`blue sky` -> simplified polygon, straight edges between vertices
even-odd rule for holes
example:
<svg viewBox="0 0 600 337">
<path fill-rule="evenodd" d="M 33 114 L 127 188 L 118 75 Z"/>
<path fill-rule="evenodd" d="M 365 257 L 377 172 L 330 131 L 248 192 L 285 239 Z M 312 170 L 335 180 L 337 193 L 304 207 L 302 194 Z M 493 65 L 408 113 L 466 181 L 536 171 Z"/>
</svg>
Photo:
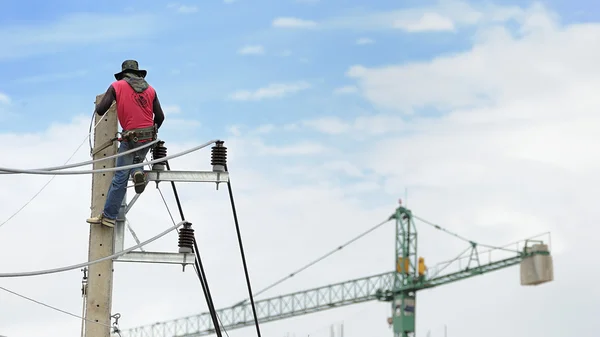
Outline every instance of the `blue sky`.
<svg viewBox="0 0 600 337">
<path fill-rule="evenodd" d="M 195 119 L 202 123 L 202 132 L 217 136 L 230 124 L 260 125 L 270 123 L 280 124 L 327 115 L 349 117 L 382 110 L 357 96 L 331 94 L 335 88 L 355 83 L 344 75 L 351 65 L 377 66 L 425 59 L 470 48 L 472 30 L 468 26 L 457 32 L 409 33 L 368 23 L 363 27 L 354 23 L 327 26 L 327 22 L 353 17 L 364 17 L 393 10 L 401 10 L 416 5 L 436 5 L 432 2 L 407 1 L 402 7 L 388 1 L 374 1 L 369 4 L 359 1 L 237 1 L 228 4 L 215 0 L 202 3 L 192 1 L 170 4 L 159 2 L 150 4 L 140 1 L 107 1 L 100 4 L 75 1 L 60 1 L 38 4 L 32 9 L 14 1 L 3 2 L 0 14 L 0 34 L 9 47 L 0 53 L 0 89 L 13 97 L 15 115 L 3 118 L 1 130 L 42 129 L 53 121 L 68 121 L 74 115 L 91 111 L 90 101 L 110 84 L 123 59 L 136 58 L 149 72 L 148 79 L 157 89 L 164 106 L 180 106 L 182 113 L 176 118 Z M 291 94 L 285 99 L 267 99 L 251 102 L 231 101 L 228 96 L 239 89 L 256 90 L 272 83 L 306 84 L 310 87 Z M 274 20 L 283 17 L 293 17 L 316 22 L 325 28 L 301 29 L 272 27 Z M 245 46 L 263 46 L 266 55 L 241 55 L 236 52 Z M 375 40 L 373 44 L 356 45 L 356 40 L 361 38 Z"/>
<path fill-rule="evenodd" d="M 271 146 L 306 144 L 298 150 L 314 154 L 297 158 L 284 157 L 273 161 L 318 164 L 326 158 L 341 158 L 355 147 L 365 147 L 380 135 L 363 138 L 358 130 L 354 140 L 343 138 L 334 133 L 303 127 L 291 130 L 284 127 L 324 118 L 347 120 L 385 115 L 396 116 L 406 122 L 418 117 L 437 117 L 449 113 L 452 107 L 441 107 L 426 101 L 410 105 L 410 114 L 359 94 L 360 79 L 347 75 L 352 66 L 360 65 L 374 70 L 397 64 L 413 64 L 470 51 L 479 30 L 496 22 L 488 18 L 476 25 L 469 21 L 469 12 L 478 9 L 492 13 L 488 6 L 502 8 L 529 7 L 533 2 L 474 3 L 441 1 L 407 1 L 401 6 L 389 1 L 338 1 L 290 0 L 273 2 L 238 0 L 231 3 L 213 0 L 201 3 L 196 1 L 176 2 L 108 1 L 100 4 L 75 1 L 61 1 L 37 4 L 33 10 L 13 1 L 3 3 L 0 13 L 0 37 L 8 47 L 0 52 L 0 90 L 12 98 L 10 113 L 1 116 L 0 131 L 33 132 L 45 130 L 51 123 L 68 123 L 76 116 L 90 117 L 95 95 L 102 93 L 113 80 L 124 59 L 135 58 L 149 71 L 148 80 L 156 89 L 165 109 L 179 113 L 168 113 L 161 136 L 169 142 L 193 138 L 199 141 L 215 138 L 227 139 L 234 125 L 244 134 L 261 127 L 269 132 L 258 132 L 262 142 Z M 440 10 L 453 19 L 456 29 L 428 28 L 418 32 L 390 28 L 398 16 L 416 20 L 423 12 Z M 235 100 L 230 97 L 237 92 L 273 91 L 271 85 L 286 93 L 280 97 L 273 95 L 254 100 Z M 580 11 L 586 4 L 572 3 L 560 19 L 564 23 L 585 20 Z M 395 83 L 400 91 L 411 88 L 413 80 L 396 79 Z M 517 17 L 504 20 L 504 26 L 516 31 Z M 282 20 L 304 21 L 294 27 L 277 25 Z M 334 145 L 338 149 L 331 152 L 320 150 L 324 144 Z M 353 93 L 335 94 L 339 88 L 353 88 Z M 352 182 L 356 177 L 344 176 L 337 179 Z M 263 53 L 240 53 L 245 47 L 248 52 L 261 49 Z M 411 130 L 403 130 L 396 135 L 411 135 Z M 371 176 L 382 182 L 382 176 Z"/>
</svg>

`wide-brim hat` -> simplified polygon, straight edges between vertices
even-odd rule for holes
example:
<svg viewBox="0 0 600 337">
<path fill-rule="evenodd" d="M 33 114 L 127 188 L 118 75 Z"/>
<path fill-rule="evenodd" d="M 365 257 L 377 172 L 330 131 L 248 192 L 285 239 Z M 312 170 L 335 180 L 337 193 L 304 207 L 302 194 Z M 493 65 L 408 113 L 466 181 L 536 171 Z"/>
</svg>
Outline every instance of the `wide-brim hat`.
<svg viewBox="0 0 600 337">
<path fill-rule="evenodd" d="M 147 74 L 147 70 L 141 70 L 140 71 L 138 62 L 135 60 L 125 60 L 122 64 L 122 70 L 114 75 L 116 79 L 116 80 L 120 80 L 123 78 L 123 74 L 127 72 L 135 73 L 143 78 L 145 78 Z"/>
</svg>

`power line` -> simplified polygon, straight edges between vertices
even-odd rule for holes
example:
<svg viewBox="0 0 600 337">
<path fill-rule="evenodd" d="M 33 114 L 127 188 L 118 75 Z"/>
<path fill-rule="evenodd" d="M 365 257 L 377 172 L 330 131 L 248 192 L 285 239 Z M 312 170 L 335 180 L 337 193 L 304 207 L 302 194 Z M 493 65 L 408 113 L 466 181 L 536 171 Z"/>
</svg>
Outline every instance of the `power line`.
<svg viewBox="0 0 600 337">
<path fill-rule="evenodd" d="M 10 216 L 4 221 L 0 223 L 0 227 L 4 226 L 8 222 L 17 215 L 35 199 L 39 196 L 44 189 L 53 181 L 56 176 L 54 175 L 42 186 L 40 190 L 33 195 L 26 203 Z M 83 145 L 87 139 L 89 139 L 91 134 L 92 128 L 92 124 L 90 124 L 90 131 L 80 144 L 66 161 L 64 164 L 65 166 L 71 160 Z M 101 119 L 94 126 L 94 130 L 98 124 L 103 120 Z"/>
<path fill-rule="evenodd" d="M 43 170 L 21 169 L 0 167 L 0 171 L 6 172 L 26 174 L 43 175 L 70 175 L 87 174 L 111 172 L 123 170 L 127 170 L 161 162 L 168 161 L 166 160 L 177 158 L 195 151 L 197 151 L 210 145 L 217 142 L 219 140 L 212 140 L 203 144 L 172 155 L 150 161 L 141 163 L 117 167 L 92 170 L 82 170 L 78 171 L 74 170 L 70 171 L 58 171 L 60 172 Z"/>
<path fill-rule="evenodd" d="M 261 337 L 261 334 L 256 311 L 253 294 L 252 293 L 251 284 L 244 251 L 243 244 L 239 227 L 239 223 L 237 215 L 237 211 L 235 205 L 234 198 L 231 185 L 231 181 L 232 180 L 228 179 L 227 184 L 231 206 L 234 219 L 235 226 L 237 234 L 240 251 L 244 269 L 245 277 L 252 309 L 257 333 L 258 337 Z M 224 165 L 224 170 L 228 173 L 227 165 Z"/>
<path fill-rule="evenodd" d="M 113 155 L 96 159 L 86 161 L 65 165 L 33 169 L 33 171 L 57 171 L 69 168 L 79 167 L 82 166 L 112 159 L 126 155 L 140 150 L 141 149 L 151 146 L 162 140 L 156 139 L 154 140 L 143 144 L 138 147 L 134 148 L 121 152 L 117 153 Z M 14 172 L 6 171 L 0 171 L 0 175 L 9 174 L 19 174 Z M 81 143 L 80 147 L 83 145 Z"/>
<path fill-rule="evenodd" d="M 161 233 L 145 241 L 140 244 L 133 246 L 122 251 L 109 256 L 104 257 L 96 260 L 78 264 L 64 267 L 35 271 L 27 272 L 5 273 L 0 273 L 0 278 L 13 277 L 20 277 L 35 276 L 56 273 L 67 271 L 80 268 L 85 267 L 104 261 L 116 258 L 126 254 L 136 249 L 146 245 L 164 236 L 173 230 L 175 230 L 184 224 L 184 222 L 181 222 L 171 227 L 170 227 Z"/>
<path fill-rule="evenodd" d="M 0 286 L 0 290 L 10 293 L 16 296 L 27 300 L 37 304 L 51 309 L 62 313 L 85 321 L 105 326 L 110 327 L 112 326 L 106 324 L 87 319 L 83 317 L 69 312 L 58 308 L 47 304 L 36 300 L 8 289 Z"/>
<path fill-rule="evenodd" d="M 316 259 L 297 270 L 282 278 L 254 294 L 254 296 L 257 296 L 293 277 L 312 266 L 323 260 L 344 248 L 358 240 L 377 229 L 385 224 L 390 221 L 390 217 L 388 219 L 372 227 L 366 231 L 348 241 L 329 252 Z M 248 299 L 244 299 L 233 306 L 243 305 Z"/>
<path fill-rule="evenodd" d="M 206 278 L 201 261 L 197 244 L 195 237 L 194 238 L 194 249 L 197 259 L 194 264 L 194 268 L 197 276 L 201 284 L 202 289 L 207 301 L 207 305 L 209 306 L 209 311 L 218 336 L 220 336 L 220 330 L 222 329 L 225 333 L 227 337 L 229 337 L 228 333 L 223 324 L 214 307 L 214 306 Z M 176 199 L 182 220 L 185 221 L 185 219 L 174 182 L 171 182 L 172 184 L 174 195 Z M 169 215 L 173 223 L 175 223 L 175 221 L 161 189 L 157 185 L 157 188 L 163 201 Z M 170 167 L 167 161 L 167 169 L 170 170 Z"/>
</svg>

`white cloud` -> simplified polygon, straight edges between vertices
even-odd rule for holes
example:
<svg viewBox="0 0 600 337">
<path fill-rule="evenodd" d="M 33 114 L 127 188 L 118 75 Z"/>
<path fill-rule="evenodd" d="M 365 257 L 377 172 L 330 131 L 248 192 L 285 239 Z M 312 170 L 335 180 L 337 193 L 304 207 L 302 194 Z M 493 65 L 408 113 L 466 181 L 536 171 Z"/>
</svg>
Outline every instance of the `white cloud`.
<svg viewBox="0 0 600 337">
<path fill-rule="evenodd" d="M 318 119 L 306 121 L 303 123 L 304 125 L 315 129 L 321 132 L 332 134 L 338 134 L 347 132 L 351 128 L 348 124 L 338 118 L 332 117 L 328 118 L 327 117 Z"/>
<path fill-rule="evenodd" d="M 345 86 L 337 88 L 334 90 L 334 94 L 350 94 L 358 92 L 358 88 L 356 86 L 350 85 L 349 86 Z"/>
<path fill-rule="evenodd" d="M 108 42 L 112 43 L 130 39 L 151 36 L 163 27 L 163 22 L 156 20 L 156 16 L 142 13 L 134 14 L 104 14 L 77 13 L 64 16 L 57 20 L 29 25 L 22 24 L 8 25 L 0 27 L 0 41 L 3 41 L 3 47 L 0 51 L 0 60 L 41 54 L 59 51 L 65 51 L 69 48 L 76 47 L 80 48 L 91 45 L 96 45 Z M 133 25 L 137 29 L 130 29 Z"/>
<path fill-rule="evenodd" d="M 284 28 L 300 28 L 305 29 L 310 28 L 314 28 L 318 25 L 315 21 L 308 20 L 291 17 L 281 17 L 273 20 L 272 25 L 273 27 Z"/>
<path fill-rule="evenodd" d="M 165 114 L 165 116 L 169 116 L 173 114 L 180 114 L 181 112 L 181 107 L 178 105 L 167 105 L 162 107 Z"/>
<path fill-rule="evenodd" d="M 407 111 L 419 106 L 430 106 L 443 109 L 478 107 L 504 102 L 508 99 L 531 99 L 541 96 L 539 88 L 545 88 L 544 93 L 549 94 L 559 91 L 570 92 L 576 87 L 583 86 L 580 90 L 586 90 L 588 84 L 581 84 L 582 75 L 586 78 L 599 71 L 590 59 L 597 51 L 586 48 L 587 41 L 579 32 L 584 28 L 577 26 L 561 30 L 539 13 L 540 8 L 534 7 L 520 29 L 527 34 L 517 41 L 508 30 L 496 27 L 481 32 L 481 40 L 471 51 L 433 59 L 429 62 L 417 62 L 410 64 L 369 69 L 361 66 L 353 66 L 348 71 L 348 76 L 357 79 L 365 89 L 364 93 L 367 98 L 380 106 Z M 526 118 L 543 114 L 548 118 L 554 117 L 543 111 L 535 109 L 522 112 L 512 118 Z M 563 103 L 560 96 L 547 104 L 553 106 Z M 579 53 L 584 50 L 592 54 L 580 61 Z M 589 26 L 589 34 L 597 34 L 597 27 Z M 559 47 L 570 40 L 571 49 Z M 553 39 L 549 40 L 546 34 L 552 34 Z M 473 111 L 471 118 L 478 117 Z M 469 114 L 464 110 L 463 115 Z M 530 60 L 537 60 L 533 64 Z"/>
<path fill-rule="evenodd" d="M 0 92 L 0 104 L 9 104 L 11 103 L 11 99 L 10 98 L 7 94 Z"/>
<path fill-rule="evenodd" d="M 319 22 L 311 22 L 311 27 L 317 26 L 321 29 L 341 29 L 346 30 L 369 31 L 400 29 L 410 33 L 453 31 L 463 26 L 494 24 L 511 20 L 522 20 L 525 11 L 518 7 L 498 6 L 485 3 L 467 3 L 462 1 L 444 0 L 432 5 L 419 7 L 373 12 L 351 12 L 343 15 L 330 17 Z"/>
<path fill-rule="evenodd" d="M 53 82 L 71 79 L 78 78 L 82 77 L 88 74 L 88 70 L 80 70 L 76 71 L 71 71 L 52 73 L 29 76 L 20 77 L 16 79 L 16 82 L 21 83 L 37 84 L 44 83 Z"/>
<path fill-rule="evenodd" d="M 292 55 L 292 52 L 289 50 L 284 50 L 284 51 L 280 53 L 280 56 L 284 57 L 288 57 Z"/>
<path fill-rule="evenodd" d="M 179 13 L 186 14 L 196 13 L 198 11 L 198 7 L 197 6 L 187 5 L 175 3 L 167 4 L 167 8 L 169 8 Z"/>
<path fill-rule="evenodd" d="M 254 133 L 259 134 L 266 134 L 271 132 L 276 129 L 275 125 L 271 124 L 266 124 L 260 126 L 254 130 Z"/>
<path fill-rule="evenodd" d="M 389 115 L 365 115 L 357 117 L 352 120 L 348 118 L 344 119 L 337 117 L 323 117 L 311 120 L 302 121 L 302 125 L 308 128 L 324 133 L 333 135 L 338 134 L 345 134 L 351 132 L 355 133 L 354 138 L 363 134 L 372 135 L 377 135 L 400 131 L 405 129 L 405 123 L 399 116 Z"/>
<path fill-rule="evenodd" d="M 395 28 L 402 29 L 409 32 L 416 32 L 439 31 L 451 31 L 455 30 L 455 26 L 453 21 L 449 18 L 436 13 L 424 13 L 421 17 L 415 20 L 413 19 L 399 19 L 393 22 L 393 27 Z"/>
<path fill-rule="evenodd" d="M 358 45 L 363 45 L 376 43 L 375 42 L 374 40 L 369 38 L 363 37 L 364 38 L 359 38 L 354 42 Z"/>
<path fill-rule="evenodd" d="M 227 132 L 231 134 L 236 137 L 242 136 L 241 135 L 241 127 L 238 125 L 232 125 L 227 128 Z"/>
<path fill-rule="evenodd" d="M 273 156 L 271 155 L 284 156 L 305 155 L 309 155 L 323 153 L 328 149 L 324 145 L 313 142 L 307 141 L 296 144 L 284 146 L 271 146 L 262 144 L 257 148 L 257 152 L 262 155 Z"/>
<path fill-rule="evenodd" d="M 240 101 L 259 101 L 264 99 L 279 98 L 305 90 L 309 89 L 311 87 L 308 82 L 300 81 L 301 82 L 287 83 L 277 83 L 269 84 L 268 86 L 251 91 L 252 90 L 240 90 L 235 92 L 230 95 L 230 99 Z"/>
<path fill-rule="evenodd" d="M 245 55 L 263 55 L 265 52 L 264 47 L 261 45 L 248 45 L 243 47 L 238 50 L 238 54 Z"/>
<path fill-rule="evenodd" d="M 197 120 L 190 119 L 172 118 L 163 124 L 165 128 L 160 128 L 163 132 L 167 130 L 174 132 L 184 129 L 196 129 L 202 126 L 201 122 Z"/>
</svg>

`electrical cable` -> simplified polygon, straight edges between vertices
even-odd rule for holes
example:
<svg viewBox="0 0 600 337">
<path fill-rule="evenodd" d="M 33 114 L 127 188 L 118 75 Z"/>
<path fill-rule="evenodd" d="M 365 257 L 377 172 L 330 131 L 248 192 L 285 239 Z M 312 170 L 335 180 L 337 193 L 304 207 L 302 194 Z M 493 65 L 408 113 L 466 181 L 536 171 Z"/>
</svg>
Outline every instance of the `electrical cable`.
<svg viewBox="0 0 600 337">
<path fill-rule="evenodd" d="M 39 196 L 44 189 L 53 181 L 56 176 L 54 175 L 42 186 L 38 192 L 37 192 L 21 207 L 0 224 L 0 227 L 4 226 L 8 222 L 12 219 L 17 215 L 35 199 Z M 90 131 L 80 144 L 66 161 L 65 165 L 71 160 L 83 145 L 85 143 L 86 139 L 90 139 L 91 131 L 93 124 L 90 124 Z M 93 127 L 95 128 L 102 120 L 101 120 Z M 3 172 L 0 172 L 0 174 L 7 174 Z"/>
<path fill-rule="evenodd" d="M 52 171 L 36 170 L 8 168 L 0 167 L 0 171 L 16 173 L 40 175 L 71 175 L 84 174 L 101 173 L 118 171 L 123 170 L 127 170 L 161 162 L 183 156 L 192 152 L 197 151 L 210 145 L 217 142 L 219 140 L 213 140 L 181 152 L 172 155 L 146 162 L 123 166 L 93 170 L 69 171 L 58 171 L 60 172 Z"/>
<path fill-rule="evenodd" d="M 228 179 L 227 184 L 231 206 L 234 219 L 240 251 L 244 269 L 245 277 L 252 309 L 257 333 L 258 337 L 261 337 L 261 334 L 258 320 L 253 296 L 252 293 L 251 285 L 244 251 L 243 244 L 239 227 L 239 223 L 236 210 L 234 198 L 231 185 L 231 181 L 232 180 Z M 227 164 L 224 165 L 224 171 L 228 172 Z"/>
<path fill-rule="evenodd" d="M 116 258 L 148 244 L 164 236 L 173 230 L 175 230 L 184 224 L 184 222 L 181 222 L 171 227 L 170 227 L 161 233 L 145 241 L 140 244 L 133 246 L 122 251 L 109 256 L 92 261 L 64 267 L 36 271 L 26 272 L 0 273 L 0 278 L 17 277 L 22 277 L 35 276 L 56 273 L 67 271 L 80 268 L 85 267 L 104 261 Z"/>
<path fill-rule="evenodd" d="M 211 317 L 213 321 L 213 326 L 215 327 L 215 331 L 218 337 L 222 337 L 221 330 L 223 328 L 217 315 L 215 307 L 212 298 L 206 277 L 206 274 L 203 267 L 196 239 L 195 240 L 195 236 L 193 242 L 194 251 L 196 256 L 195 263 L 195 267 L 196 273 L 201 283 L 203 290 L 205 296 L 207 300 L 207 304 L 209 305 L 209 310 Z"/>
<path fill-rule="evenodd" d="M 162 140 L 158 139 L 152 141 L 135 148 L 119 153 L 107 157 L 103 157 L 98 159 L 65 165 L 43 168 L 37 168 L 33 171 L 54 171 L 61 170 L 69 168 L 78 167 L 103 161 L 110 159 L 116 158 L 122 156 L 135 152 L 139 150 L 153 145 Z M 1 171 L 0 169 L 0 174 L 20 174 L 18 173 L 11 172 L 5 171 Z M 84 144 L 82 143 L 78 149 Z M 72 158 L 75 153 L 70 157 Z"/>
<path fill-rule="evenodd" d="M 194 250 L 196 257 L 194 267 L 197 276 L 201 284 L 201 286 L 209 308 L 209 312 L 218 337 L 221 337 L 220 331 L 223 330 L 228 337 L 229 337 L 227 330 L 225 329 L 221 320 L 216 311 L 212 298 L 204 270 L 196 240 L 194 235 Z M 171 182 L 174 194 L 179 210 L 182 222 L 185 222 L 185 219 L 180 201 L 174 182 Z M 175 221 L 168 205 L 160 188 L 157 186 L 162 199 L 173 224 Z M 170 166 L 167 161 L 167 170 L 170 170 Z"/>
<path fill-rule="evenodd" d="M 99 119 L 99 120 L 94 126 L 92 130 L 93 121 L 94 123 L 94 118 L 96 114 L 94 108 L 94 112 L 93 112 L 91 117 L 89 131 L 88 136 L 90 152 L 90 156 L 92 156 L 93 151 L 92 138 L 91 140 L 92 131 L 94 129 L 99 125 L 102 120 L 104 120 L 104 116 L 100 116 L 103 117 Z"/>
<path fill-rule="evenodd" d="M 0 290 L 10 293 L 16 296 L 27 300 L 37 304 L 51 309 L 62 313 L 85 321 L 100 325 L 105 326 L 110 328 L 111 326 L 103 323 L 90 320 L 78 315 L 69 312 L 50 305 L 44 303 L 31 298 L 21 294 L 17 293 L 6 288 L 0 286 Z"/>
<path fill-rule="evenodd" d="M 392 219 L 388 219 L 372 227 L 366 231 L 348 241 L 329 252 L 316 259 L 297 270 L 291 273 L 287 276 L 282 278 L 252 295 L 257 296 L 272 288 L 281 283 L 295 276 L 301 272 L 305 270 L 330 256 L 351 244 L 384 225 Z M 239 302 L 233 306 L 243 305 L 248 299 L 244 299 L 243 301 Z"/>
<path fill-rule="evenodd" d="M 214 316 L 220 324 L 222 329 L 228 337 L 229 337 L 227 330 L 225 329 L 221 320 L 216 311 L 212 298 L 204 270 L 196 240 L 194 235 L 194 250 L 196 253 L 197 260 L 194 267 L 198 278 L 199 278 L 205 296 L 207 300 L 207 305 L 209 301 L 209 311 L 212 317 L 214 311 Z M 172 190 L 177 204 L 181 219 L 181 221 L 185 221 L 185 217 L 183 211 L 181 203 L 175 183 L 176 182 L 171 181 Z M 163 200 L 171 218 L 174 223 L 173 217 L 164 197 L 160 191 Z M 169 162 L 165 162 L 167 170 L 171 170 Z M 215 323 L 213 317 L 213 325 Z M 218 324 L 214 326 L 218 326 Z"/>
<path fill-rule="evenodd" d="M 183 212 L 181 203 L 179 197 L 176 187 L 175 183 L 174 181 L 170 181 L 174 195 L 175 200 L 178 207 L 178 208 L 180 215 L 182 221 L 185 221 L 184 213 Z M 169 162 L 165 162 L 167 170 L 169 171 L 171 170 Z"/>
<path fill-rule="evenodd" d="M 93 157 L 92 152 L 93 154 L 93 148 L 91 136 L 92 132 L 92 127 L 94 120 L 95 114 L 95 110 L 92 114 L 90 121 L 89 131 L 87 139 L 89 140 L 89 142 L 90 156 Z M 97 122 L 96 126 L 104 119 L 102 118 Z"/>
</svg>

